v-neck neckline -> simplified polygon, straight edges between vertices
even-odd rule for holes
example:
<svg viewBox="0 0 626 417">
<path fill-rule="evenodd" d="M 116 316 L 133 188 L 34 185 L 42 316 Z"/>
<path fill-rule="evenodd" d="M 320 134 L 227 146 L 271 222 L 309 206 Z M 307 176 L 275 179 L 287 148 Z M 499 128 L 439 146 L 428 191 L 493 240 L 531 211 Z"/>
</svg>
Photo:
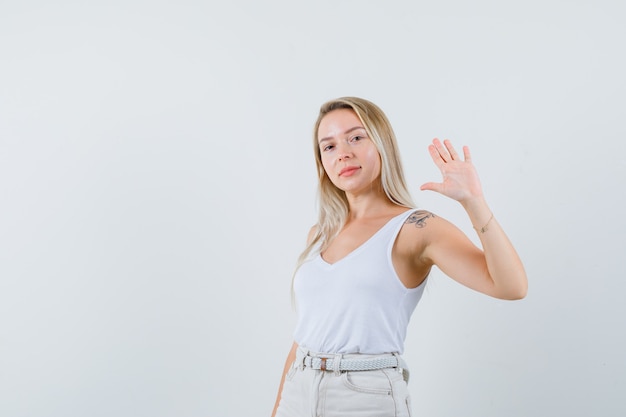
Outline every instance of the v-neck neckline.
<svg viewBox="0 0 626 417">
<path fill-rule="evenodd" d="M 361 251 L 372 241 L 385 229 L 396 219 L 406 214 L 415 210 L 413 207 L 391 218 L 386 222 L 373 234 L 363 242 L 355 248 L 339 259 L 331 263 L 325 260 L 321 252 L 318 253 L 317 257 L 321 262 L 323 264 L 328 267 L 333 267 L 341 263 L 345 260 L 354 256 Z"/>
</svg>

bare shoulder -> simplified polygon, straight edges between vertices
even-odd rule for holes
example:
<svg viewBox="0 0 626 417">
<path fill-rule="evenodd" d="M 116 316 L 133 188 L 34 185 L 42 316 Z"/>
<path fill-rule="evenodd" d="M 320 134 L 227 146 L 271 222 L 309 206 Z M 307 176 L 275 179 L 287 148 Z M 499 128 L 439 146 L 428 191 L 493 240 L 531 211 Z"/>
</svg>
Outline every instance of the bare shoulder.
<svg viewBox="0 0 626 417">
<path fill-rule="evenodd" d="M 311 242 L 315 237 L 317 233 L 318 229 L 317 223 L 316 225 L 313 225 L 310 229 L 307 236 L 307 244 L 310 244 Z"/>
<path fill-rule="evenodd" d="M 413 259 L 422 252 L 428 241 L 428 231 L 433 228 L 433 223 L 437 223 L 438 217 L 433 213 L 427 210 L 419 209 L 410 214 L 406 219 L 397 238 L 395 246 L 399 254 L 407 256 Z"/>
<path fill-rule="evenodd" d="M 416 211 L 416 212 L 405 221 L 402 231 L 405 235 L 404 244 L 408 246 L 406 250 L 426 264 L 437 264 L 448 259 L 459 259 L 462 254 L 468 254 L 473 257 L 477 256 L 482 252 L 456 225 L 444 218 L 424 210 Z"/>
<path fill-rule="evenodd" d="M 457 229 L 454 224 L 442 217 L 437 215 L 430 211 L 426 210 L 417 210 L 409 216 L 405 222 L 405 227 L 402 229 L 418 229 L 418 231 L 412 233 L 420 233 L 422 234 L 435 232 L 437 233 L 451 229 Z M 415 227 L 406 227 L 406 225 L 412 225 Z"/>
<path fill-rule="evenodd" d="M 412 213 L 406 220 L 401 230 L 397 240 L 397 247 L 400 252 L 415 258 L 421 258 L 426 248 L 434 241 L 447 234 L 453 226 L 450 222 L 428 210 L 419 209 Z"/>
<path fill-rule="evenodd" d="M 430 271 L 433 264 L 424 254 L 433 235 L 432 231 L 437 229 L 436 225 L 439 221 L 439 217 L 427 210 L 420 209 L 412 212 L 405 220 L 396 239 L 393 250 L 393 256 L 394 266 L 399 277 L 407 288 L 414 288 L 421 284 Z"/>
<path fill-rule="evenodd" d="M 405 224 L 413 224 L 417 228 L 425 228 L 428 222 L 428 219 L 433 219 L 437 216 L 431 212 L 426 210 L 417 210 L 409 216 L 405 222 Z"/>
</svg>

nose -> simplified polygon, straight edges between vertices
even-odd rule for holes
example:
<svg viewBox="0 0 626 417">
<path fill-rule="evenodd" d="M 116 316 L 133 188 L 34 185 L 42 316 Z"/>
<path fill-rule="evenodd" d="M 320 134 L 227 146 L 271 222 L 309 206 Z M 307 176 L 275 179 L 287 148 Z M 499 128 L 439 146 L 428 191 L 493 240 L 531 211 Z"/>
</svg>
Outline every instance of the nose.
<svg viewBox="0 0 626 417">
<path fill-rule="evenodd" d="M 344 145 L 338 146 L 338 151 L 337 156 L 339 161 L 343 161 L 347 159 L 351 158 L 351 153 L 348 145 L 346 144 L 342 144 Z"/>
<path fill-rule="evenodd" d="M 345 161 L 345 160 L 350 158 L 350 155 L 346 152 L 347 153 L 343 153 L 339 154 L 339 158 L 338 156 L 339 161 Z"/>
</svg>

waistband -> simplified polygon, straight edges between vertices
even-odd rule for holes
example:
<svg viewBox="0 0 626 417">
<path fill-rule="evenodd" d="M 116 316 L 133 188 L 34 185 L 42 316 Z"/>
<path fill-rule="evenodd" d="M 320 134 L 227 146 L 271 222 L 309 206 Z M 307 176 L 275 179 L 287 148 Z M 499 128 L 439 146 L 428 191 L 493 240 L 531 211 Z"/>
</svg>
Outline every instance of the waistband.
<svg viewBox="0 0 626 417">
<path fill-rule="evenodd" d="M 296 361 L 295 365 L 302 370 L 308 368 L 313 370 L 328 371 L 339 373 L 346 371 L 367 371 L 394 368 L 401 372 L 406 382 L 408 382 L 409 374 L 408 366 L 402 357 L 396 353 L 382 354 L 378 355 L 362 354 L 327 354 L 311 352 L 304 348 L 299 347 L 296 353 Z"/>
</svg>

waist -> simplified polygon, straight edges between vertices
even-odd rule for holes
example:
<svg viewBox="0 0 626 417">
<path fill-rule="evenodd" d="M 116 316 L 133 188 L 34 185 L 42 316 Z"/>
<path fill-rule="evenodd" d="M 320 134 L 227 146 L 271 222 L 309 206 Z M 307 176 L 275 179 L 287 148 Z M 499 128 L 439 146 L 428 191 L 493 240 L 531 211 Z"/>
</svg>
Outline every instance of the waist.
<svg viewBox="0 0 626 417">
<path fill-rule="evenodd" d="M 396 353 L 389 353 L 376 355 L 368 354 L 331 354 L 311 352 L 305 348 L 299 347 L 296 353 L 296 360 L 294 365 L 302 369 L 308 368 L 313 370 L 326 371 L 338 373 L 349 371 L 368 371 L 384 369 L 395 368 L 405 376 L 405 380 L 408 380 L 408 366 L 402 357 Z"/>
</svg>

